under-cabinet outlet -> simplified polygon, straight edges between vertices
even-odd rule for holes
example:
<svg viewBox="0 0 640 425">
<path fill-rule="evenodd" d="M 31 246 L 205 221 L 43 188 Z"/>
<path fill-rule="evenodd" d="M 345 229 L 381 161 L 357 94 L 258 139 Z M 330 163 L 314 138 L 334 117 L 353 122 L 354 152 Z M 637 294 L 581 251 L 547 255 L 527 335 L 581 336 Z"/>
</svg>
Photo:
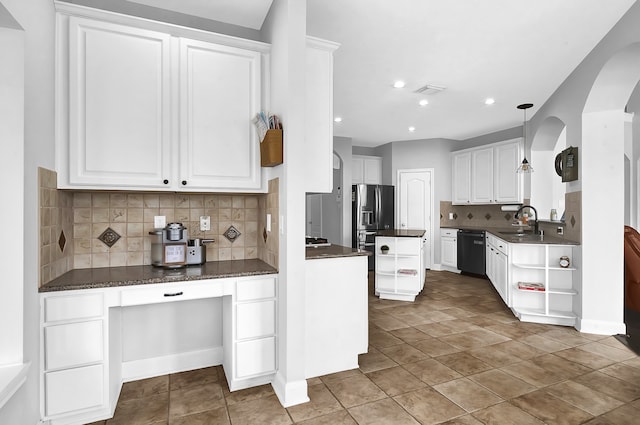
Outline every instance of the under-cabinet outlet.
<svg viewBox="0 0 640 425">
<path fill-rule="evenodd" d="M 560 226 L 558 227 L 557 228 L 557 234 L 562 235 L 564 234 L 564 228 Z"/>
<path fill-rule="evenodd" d="M 159 229 L 164 228 L 166 225 L 166 216 L 154 216 L 154 228 Z"/>
<path fill-rule="evenodd" d="M 209 231 L 211 228 L 210 216 L 200 216 L 200 230 L 203 231 Z"/>
</svg>

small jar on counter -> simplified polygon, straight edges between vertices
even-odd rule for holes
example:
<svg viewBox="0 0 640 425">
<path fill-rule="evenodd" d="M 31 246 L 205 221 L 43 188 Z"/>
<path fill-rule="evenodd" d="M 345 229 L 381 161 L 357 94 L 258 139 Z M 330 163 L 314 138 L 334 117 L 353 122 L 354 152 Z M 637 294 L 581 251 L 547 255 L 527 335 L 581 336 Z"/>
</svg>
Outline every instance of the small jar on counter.
<svg viewBox="0 0 640 425">
<path fill-rule="evenodd" d="M 558 219 L 557 214 L 557 210 L 555 209 L 551 209 L 550 216 L 550 220 L 553 221 L 557 221 Z"/>
</svg>

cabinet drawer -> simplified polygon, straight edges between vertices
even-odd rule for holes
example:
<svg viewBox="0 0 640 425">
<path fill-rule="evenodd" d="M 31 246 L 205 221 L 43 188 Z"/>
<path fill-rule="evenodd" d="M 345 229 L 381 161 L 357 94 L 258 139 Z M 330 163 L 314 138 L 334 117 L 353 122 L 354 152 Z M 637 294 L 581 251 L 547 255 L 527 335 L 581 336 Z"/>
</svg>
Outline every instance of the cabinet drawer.
<svg viewBox="0 0 640 425">
<path fill-rule="evenodd" d="M 497 250 L 503 254 L 507 255 L 508 253 L 508 247 L 507 243 L 501 240 L 497 239 L 495 239 L 495 243 L 494 246 Z"/>
<path fill-rule="evenodd" d="M 60 371 L 45 374 L 45 395 L 46 415 L 50 416 L 62 413 L 66 413 L 82 409 L 100 406 L 104 403 L 103 365 L 95 365 L 91 366 Z"/>
<path fill-rule="evenodd" d="M 217 279 L 212 282 L 201 283 L 203 281 L 196 283 L 195 282 L 177 285 L 160 285 L 152 287 L 140 289 L 123 290 L 121 294 L 121 306 L 128 306 L 161 303 L 223 296 L 225 279 Z"/>
<path fill-rule="evenodd" d="M 271 337 L 237 343 L 236 362 L 236 376 L 240 378 L 272 372 L 276 370 L 275 343 L 275 337 Z"/>
<path fill-rule="evenodd" d="M 441 236 L 444 237 L 457 237 L 457 233 L 458 231 L 457 229 L 453 229 L 441 228 Z"/>
<path fill-rule="evenodd" d="M 44 317 L 45 322 L 50 322 L 66 320 L 88 318 L 102 316 L 104 311 L 103 293 L 94 293 L 92 294 L 56 296 L 51 296 L 44 299 Z"/>
<path fill-rule="evenodd" d="M 44 328 L 45 336 L 45 352 L 46 370 L 82 365 L 103 360 L 103 320 L 93 321 L 69 324 L 51 326 Z"/>
<path fill-rule="evenodd" d="M 240 279 L 237 283 L 237 301 L 242 301 L 260 299 L 271 298 L 275 298 L 275 278 L 271 277 L 270 278 L 245 280 Z"/>
<path fill-rule="evenodd" d="M 271 335 L 275 334 L 275 300 L 268 300 L 268 301 L 240 304 L 237 305 L 237 339 L 243 339 Z"/>
</svg>

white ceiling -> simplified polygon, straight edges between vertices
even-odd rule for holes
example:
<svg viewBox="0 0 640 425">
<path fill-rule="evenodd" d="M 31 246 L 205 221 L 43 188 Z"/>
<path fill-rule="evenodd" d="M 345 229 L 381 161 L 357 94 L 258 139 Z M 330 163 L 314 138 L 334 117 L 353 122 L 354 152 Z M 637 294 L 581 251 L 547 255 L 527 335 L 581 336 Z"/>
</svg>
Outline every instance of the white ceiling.
<svg viewBox="0 0 640 425">
<path fill-rule="evenodd" d="M 533 103 L 534 107 L 526 113 L 530 118 L 629 8 L 636 0 L 307 0 L 307 34 L 341 43 L 341 47 L 335 52 L 334 112 L 344 120 L 334 125 L 334 135 L 351 137 L 355 146 L 375 146 L 393 141 L 439 138 L 464 139 L 522 125 L 523 113 L 515 107 L 522 103 Z M 273 0 L 127 0 L 133 2 L 260 30 Z M 430 104 L 421 108 L 417 102 L 423 97 L 412 92 L 426 84 L 443 86 L 447 89 L 428 98 Z M 403 89 L 393 89 L 392 83 L 401 78 L 408 85 Z M 490 106 L 483 104 L 486 97 L 495 97 L 495 104 Z M 408 126 L 415 126 L 415 132 L 408 132 Z"/>
<path fill-rule="evenodd" d="M 484 0 L 307 0 L 307 34 L 343 44 L 335 53 L 334 113 L 344 120 L 334 125 L 334 135 L 351 137 L 356 146 L 375 146 L 393 141 L 439 138 L 464 139 L 520 125 L 524 115 L 516 106 L 527 101 L 536 105 L 526 113 L 529 119 L 629 8 L 636 0 Z M 417 103 L 422 97 L 412 92 L 427 83 L 447 87 L 445 91 L 427 97 L 430 104 L 422 108 Z M 393 89 L 392 84 L 398 78 L 407 82 L 405 89 Z M 495 104 L 487 107 L 483 101 L 488 97 L 495 97 Z M 412 134 L 408 130 L 409 125 L 417 128 Z"/>
</svg>

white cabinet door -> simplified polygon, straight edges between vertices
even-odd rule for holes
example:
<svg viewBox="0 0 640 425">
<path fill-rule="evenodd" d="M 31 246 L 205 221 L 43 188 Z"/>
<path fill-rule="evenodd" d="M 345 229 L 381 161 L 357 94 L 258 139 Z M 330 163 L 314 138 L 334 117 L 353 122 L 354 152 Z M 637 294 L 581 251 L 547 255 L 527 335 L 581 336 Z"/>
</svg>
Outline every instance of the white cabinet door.
<svg viewBox="0 0 640 425">
<path fill-rule="evenodd" d="M 365 184 L 382 184 L 382 158 L 376 157 L 365 157 L 363 166 L 364 170 L 364 175 L 363 179 Z"/>
<path fill-rule="evenodd" d="M 452 200 L 452 204 L 468 204 L 471 199 L 471 189 L 470 185 L 471 173 L 471 152 L 464 152 L 466 153 L 453 154 L 452 159 L 452 185 L 453 189 Z"/>
<path fill-rule="evenodd" d="M 260 72 L 261 62 L 260 53 L 241 49 L 188 39 L 180 39 L 180 187 L 187 189 L 216 188 L 259 189 L 261 182 L 259 142 L 252 121 L 260 109 Z"/>
<path fill-rule="evenodd" d="M 47 370 L 83 365 L 103 360 L 103 320 L 90 321 L 59 325 L 49 326 L 44 329 L 45 335 L 45 366 Z"/>
<path fill-rule="evenodd" d="M 507 289 L 508 281 L 507 275 L 508 261 L 508 256 L 501 252 L 497 251 L 494 255 L 494 267 L 493 271 L 495 276 L 495 281 L 494 285 L 497 291 L 507 306 L 510 306 L 510 302 L 508 300 L 508 287 Z"/>
<path fill-rule="evenodd" d="M 502 203 L 509 203 L 507 202 L 520 203 L 523 201 L 522 178 L 522 174 L 515 173 L 520 160 L 520 141 L 507 143 L 494 147 L 494 194 L 495 202 Z"/>
<path fill-rule="evenodd" d="M 265 338 L 247 341 L 237 343 L 236 374 L 237 378 L 243 378 L 268 373 L 275 371 L 276 364 L 275 357 L 275 337 Z"/>
<path fill-rule="evenodd" d="M 355 155 L 352 159 L 352 184 L 364 184 L 364 159 L 360 157 L 355 157 Z"/>
<path fill-rule="evenodd" d="M 101 406 L 104 402 L 104 377 L 103 364 L 71 369 L 54 372 L 46 373 L 44 382 L 46 398 L 45 403 L 47 416 L 71 412 L 82 409 Z"/>
<path fill-rule="evenodd" d="M 441 264 L 447 266 L 457 268 L 457 238 L 451 237 L 441 237 Z"/>
<path fill-rule="evenodd" d="M 307 36 L 306 61 L 305 125 L 305 159 L 306 163 L 305 188 L 306 192 L 320 192 L 327 193 L 333 191 L 333 51 L 339 46 L 334 43 Z"/>
<path fill-rule="evenodd" d="M 471 155 L 471 203 L 493 203 L 493 148 L 482 149 L 474 150 Z"/>
<path fill-rule="evenodd" d="M 253 338 L 271 335 L 275 334 L 275 300 L 267 300 L 267 301 L 238 304 L 237 309 L 237 332 L 236 339 L 242 339 Z"/>
<path fill-rule="evenodd" d="M 69 20 L 69 125 L 68 156 L 59 155 L 60 167 L 68 167 L 69 184 L 77 186 L 97 186 L 106 185 L 122 187 L 163 187 L 166 181 L 171 185 L 170 148 L 170 35 L 71 16 Z M 66 140 L 58 140 L 58 147 L 66 151 Z"/>
</svg>

